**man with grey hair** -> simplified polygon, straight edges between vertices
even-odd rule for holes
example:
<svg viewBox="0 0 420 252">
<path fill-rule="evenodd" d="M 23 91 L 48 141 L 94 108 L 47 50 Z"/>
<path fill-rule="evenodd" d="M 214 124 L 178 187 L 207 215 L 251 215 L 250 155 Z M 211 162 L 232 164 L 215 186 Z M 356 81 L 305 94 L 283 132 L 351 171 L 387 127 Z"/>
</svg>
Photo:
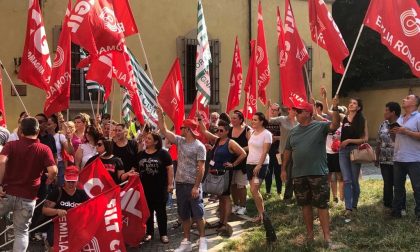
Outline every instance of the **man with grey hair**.
<svg viewBox="0 0 420 252">
<path fill-rule="evenodd" d="M 29 228 L 35 207 L 37 192 L 39 188 L 41 176 L 45 169 L 48 171 L 48 175 L 47 184 L 53 182 L 57 175 L 57 169 L 53 155 L 49 147 L 41 143 L 37 137 L 39 132 L 39 124 L 36 118 L 32 117 L 27 117 L 22 120 L 20 127 L 22 134 L 21 138 L 16 141 L 9 142 L 5 145 L 0 154 L 0 216 L 13 211 L 14 238 L 13 251 L 26 251 L 29 243 Z"/>
</svg>

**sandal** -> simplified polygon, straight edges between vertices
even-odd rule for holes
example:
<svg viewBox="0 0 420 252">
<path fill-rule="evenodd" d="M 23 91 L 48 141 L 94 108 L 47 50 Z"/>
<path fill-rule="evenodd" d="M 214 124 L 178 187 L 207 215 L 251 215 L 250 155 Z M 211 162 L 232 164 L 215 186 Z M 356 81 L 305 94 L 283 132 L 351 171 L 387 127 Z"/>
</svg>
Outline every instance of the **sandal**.
<svg viewBox="0 0 420 252">
<path fill-rule="evenodd" d="M 176 229 L 180 227 L 182 224 L 178 219 L 174 224 L 173 223 L 172 229 Z"/>
<path fill-rule="evenodd" d="M 206 222 L 205 227 L 211 229 L 215 228 L 219 228 L 223 226 L 223 223 L 219 222 L 212 223 Z"/>
<path fill-rule="evenodd" d="M 146 242 L 150 242 L 152 240 L 152 236 L 150 235 L 146 235 L 143 241 Z"/>
<path fill-rule="evenodd" d="M 232 235 L 233 231 L 232 227 L 228 224 L 223 224 L 222 226 L 215 230 L 219 233 L 220 236 L 224 236 L 229 237 Z"/>
<path fill-rule="evenodd" d="M 168 236 L 161 236 L 161 238 L 160 239 L 163 244 L 165 244 L 169 243 L 169 241 Z"/>
</svg>

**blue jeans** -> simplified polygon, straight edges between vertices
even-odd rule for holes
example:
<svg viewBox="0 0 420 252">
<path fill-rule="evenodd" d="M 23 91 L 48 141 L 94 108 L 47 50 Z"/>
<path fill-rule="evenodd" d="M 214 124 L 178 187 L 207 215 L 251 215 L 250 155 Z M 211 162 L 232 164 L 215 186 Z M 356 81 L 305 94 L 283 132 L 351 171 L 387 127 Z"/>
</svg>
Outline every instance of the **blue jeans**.
<svg viewBox="0 0 420 252">
<path fill-rule="evenodd" d="M 359 163 L 355 163 L 351 162 L 350 157 L 350 152 L 354 149 L 358 147 L 353 145 L 351 146 L 347 146 L 339 150 L 339 157 L 340 167 L 343 179 L 344 185 L 344 193 L 345 205 L 346 209 L 351 210 L 357 207 L 360 194 L 360 188 L 359 179 L 361 164 Z"/>
<path fill-rule="evenodd" d="M 415 215 L 420 217 L 420 162 L 394 162 L 394 190 L 393 209 L 393 213 L 398 215 L 401 214 L 401 210 L 403 207 L 405 195 L 405 183 L 407 174 L 409 175 L 414 193 L 415 205 L 416 203 L 415 210 Z"/>
<path fill-rule="evenodd" d="M 28 247 L 29 241 L 29 228 L 35 207 L 35 200 L 31 200 L 18 197 L 10 195 L 6 195 L 6 197 L 0 199 L 0 216 L 3 216 L 13 210 L 14 239 L 13 252 L 19 252 L 26 251 Z"/>
</svg>

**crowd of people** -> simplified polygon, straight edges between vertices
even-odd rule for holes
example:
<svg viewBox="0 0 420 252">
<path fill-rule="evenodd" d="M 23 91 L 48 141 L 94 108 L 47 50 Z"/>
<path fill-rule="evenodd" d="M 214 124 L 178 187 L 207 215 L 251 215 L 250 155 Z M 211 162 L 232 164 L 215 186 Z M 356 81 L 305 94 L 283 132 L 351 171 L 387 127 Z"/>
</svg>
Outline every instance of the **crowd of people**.
<svg viewBox="0 0 420 252">
<path fill-rule="evenodd" d="M 359 182 L 361 164 L 351 160 L 351 152 L 369 140 L 367 121 L 363 114 L 363 102 L 359 99 L 350 99 L 347 106 L 339 106 L 338 98 L 333 98 L 330 106 L 325 89 L 321 89 L 322 101 L 300 101 L 287 108 L 268 101 L 267 111 L 254 113 L 248 127 L 243 112 L 235 109 L 231 115 L 211 113 L 209 125 L 202 117 L 202 113 L 197 113 L 196 118 L 183 120 L 179 136 L 166 127 L 165 113 L 157 107 L 158 125 L 140 125 L 137 119 L 130 123 L 113 122 L 108 114 L 91 118 L 82 112 L 70 121 L 65 121 L 61 113 L 49 117 L 38 113 L 34 118 L 22 112 L 18 120 L 18 127 L 10 133 L 6 128 L 0 128 L 0 216 L 13 211 L 14 237 L 14 251 L 26 251 L 30 239 L 42 239 L 43 235 L 53 252 L 53 225 L 40 229 L 30 236 L 28 230 L 38 225 L 47 217 L 64 216 L 67 210 L 77 206 L 88 199 L 84 191 L 76 188 L 79 172 L 87 165 L 99 158 L 117 185 L 132 176 L 140 176 L 151 215 L 147 222 L 147 228 L 144 243 L 155 238 L 154 225 L 156 219 L 161 243 L 168 243 L 167 203 L 175 189 L 179 222 L 182 227 L 183 238 L 179 247 L 175 251 L 192 251 L 190 230 L 196 224 L 199 234 L 199 251 L 207 251 L 206 228 L 216 228 L 220 235 L 229 236 L 233 233 L 229 223 L 231 214 L 246 215 L 247 188 L 249 188 L 258 213 L 253 220 L 258 225 L 264 223 L 268 215 L 264 206 L 264 198 L 270 197 L 274 177 L 276 192 L 288 204 L 295 202 L 302 207 L 303 218 L 307 231 L 306 238 L 309 243 L 314 240 L 313 223 L 313 207 L 317 209 L 326 247 L 332 245 L 329 224 L 330 193 L 334 204 L 343 202 L 345 207 L 345 222 L 352 222 L 352 213 L 357 210 L 361 192 Z M 401 106 L 396 101 L 385 104 L 384 121 L 379 127 L 376 148 L 376 164 L 380 169 L 384 180 L 383 205 L 389 215 L 397 219 L 407 214 L 405 180 L 408 173 L 414 191 L 416 220 L 420 222 L 420 115 L 418 111 L 420 99 L 417 95 L 409 95 L 403 99 Z M 210 177 L 220 177 L 224 187 L 219 193 L 213 193 L 212 198 L 219 201 L 218 213 L 219 221 L 215 225 L 205 222 L 203 194 L 202 183 L 207 186 Z M 172 144 L 177 146 L 176 154 L 168 151 Z M 262 195 L 260 189 L 265 180 L 266 195 Z M 44 199 L 43 207 L 34 207 Z"/>
</svg>

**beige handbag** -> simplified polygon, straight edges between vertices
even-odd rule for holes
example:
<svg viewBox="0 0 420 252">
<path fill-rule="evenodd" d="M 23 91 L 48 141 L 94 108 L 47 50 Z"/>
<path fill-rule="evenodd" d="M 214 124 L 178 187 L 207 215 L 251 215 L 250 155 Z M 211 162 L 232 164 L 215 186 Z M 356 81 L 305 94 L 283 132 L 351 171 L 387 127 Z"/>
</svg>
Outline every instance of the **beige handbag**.
<svg viewBox="0 0 420 252">
<path fill-rule="evenodd" d="M 350 152 L 350 160 L 355 163 L 368 163 L 375 162 L 376 160 L 376 155 L 374 150 L 368 143 L 364 143 L 360 145 L 355 149 Z"/>
</svg>

